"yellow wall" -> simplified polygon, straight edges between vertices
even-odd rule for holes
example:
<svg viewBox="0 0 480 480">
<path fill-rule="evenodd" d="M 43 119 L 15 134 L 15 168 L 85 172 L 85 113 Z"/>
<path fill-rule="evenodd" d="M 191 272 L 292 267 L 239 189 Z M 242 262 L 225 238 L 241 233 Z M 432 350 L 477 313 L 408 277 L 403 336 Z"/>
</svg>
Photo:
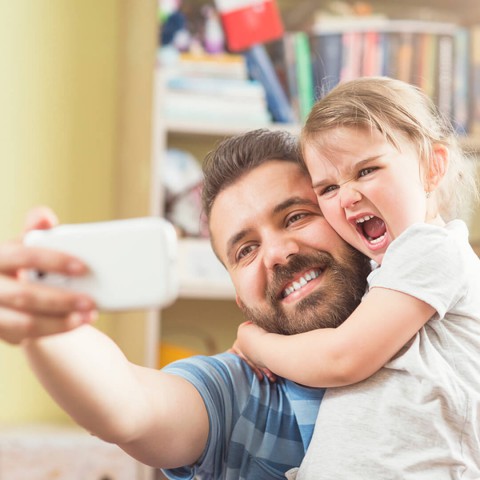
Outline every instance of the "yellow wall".
<svg viewBox="0 0 480 480">
<path fill-rule="evenodd" d="M 13 237 L 19 232 L 25 212 L 35 204 L 48 204 L 55 209 L 63 222 L 104 220 L 114 216 L 114 187 L 113 183 L 116 136 L 118 81 L 117 75 L 119 42 L 118 35 L 119 2 L 114 0 L 0 0 L 0 16 L 2 23 L 0 36 L 0 240 Z M 42 391 L 30 373 L 19 349 L 0 343 L 0 423 L 15 423 L 32 420 L 57 420 L 65 418 Z"/>
</svg>

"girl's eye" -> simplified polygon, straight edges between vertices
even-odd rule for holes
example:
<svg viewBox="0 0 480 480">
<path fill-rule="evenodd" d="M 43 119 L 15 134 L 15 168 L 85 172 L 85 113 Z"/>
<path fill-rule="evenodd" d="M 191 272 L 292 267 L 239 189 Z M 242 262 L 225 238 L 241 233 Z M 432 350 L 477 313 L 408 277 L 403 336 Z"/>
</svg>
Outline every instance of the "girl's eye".
<svg viewBox="0 0 480 480">
<path fill-rule="evenodd" d="M 321 196 L 330 194 L 334 192 L 334 191 L 338 189 L 338 185 L 330 185 L 320 190 L 317 194 L 317 196 Z"/>
<path fill-rule="evenodd" d="M 359 177 L 363 177 L 366 176 L 371 173 L 378 169 L 377 167 L 369 167 L 367 168 L 361 169 L 358 174 Z"/>
</svg>

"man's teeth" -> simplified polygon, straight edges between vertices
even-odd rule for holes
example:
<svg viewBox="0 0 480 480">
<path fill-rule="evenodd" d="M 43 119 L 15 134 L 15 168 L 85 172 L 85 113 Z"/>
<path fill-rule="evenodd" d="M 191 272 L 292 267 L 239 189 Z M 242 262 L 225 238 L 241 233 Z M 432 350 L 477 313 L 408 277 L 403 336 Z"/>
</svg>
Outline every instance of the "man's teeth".
<svg viewBox="0 0 480 480">
<path fill-rule="evenodd" d="M 298 290 L 304 286 L 310 281 L 316 278 L 320 275 L 320 271 L 316 270 L 311 270 L 302 276 L 298 281 L 292 282 L 293 283 L 282 291 L 282 297 L 285 298 L 295 291 Z"/>
</svg>

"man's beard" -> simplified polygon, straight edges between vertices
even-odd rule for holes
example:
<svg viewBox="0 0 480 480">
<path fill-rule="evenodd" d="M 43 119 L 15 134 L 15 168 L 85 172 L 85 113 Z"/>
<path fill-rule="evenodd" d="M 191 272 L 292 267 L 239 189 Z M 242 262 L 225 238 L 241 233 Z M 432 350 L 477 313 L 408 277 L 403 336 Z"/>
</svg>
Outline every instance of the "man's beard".
<svg viewBox="0 0 480 480">
<path fill-rule="evenodd" d="M 239 304 L 246 318 L 270 332 L 289 335 L 308 331 L 320 328 L 335 328 L 345 321 L 360 302 L 366 290 L 367 283 L 366 278 L 371 270 L 369 259 L 351 247 L 347 245 L 341 259 L 334 259 L 329 253 L 322 251 L 311 254 L 304 254 L 292 255 L 290 261 L 285 266 L 278 266 L 267 286 L 265 294 L 268 308 L 262 309 L 250 308 L 240 299 Z M 286 311 L 282 304 L 281 289 L 299 273 L 320 268 L 323 272 L 322 285 L 309 295 L 297 302 Z"/>
</svg>

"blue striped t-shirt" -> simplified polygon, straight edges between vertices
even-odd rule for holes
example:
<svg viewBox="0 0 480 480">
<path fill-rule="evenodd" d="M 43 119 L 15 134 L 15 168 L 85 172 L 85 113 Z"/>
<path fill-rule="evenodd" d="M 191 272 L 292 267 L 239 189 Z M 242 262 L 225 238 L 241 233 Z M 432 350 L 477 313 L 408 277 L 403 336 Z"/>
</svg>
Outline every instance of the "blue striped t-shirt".
<svg viewBox="0 0 480 480">
<path fill-rule="evenodd" d="M 233 354 L 225 353 L 211 357 L 198 356 L 176 362 L 166 367 L 164 371 L 184 378 L 195 386 L 204 400 L 209 418 L 210 430 L 206 448 L 198 462 L 194 465 L 163 471 L 169 479 L 234 480 L 259 480 L 284 479 L 284 473 L 291 468 L 299 466 L 309 445 L 324 389 L 306 388 L 284 379 L 271 383 L 265 379 L 260 382 L 246 363 Z"/>
</svg>

